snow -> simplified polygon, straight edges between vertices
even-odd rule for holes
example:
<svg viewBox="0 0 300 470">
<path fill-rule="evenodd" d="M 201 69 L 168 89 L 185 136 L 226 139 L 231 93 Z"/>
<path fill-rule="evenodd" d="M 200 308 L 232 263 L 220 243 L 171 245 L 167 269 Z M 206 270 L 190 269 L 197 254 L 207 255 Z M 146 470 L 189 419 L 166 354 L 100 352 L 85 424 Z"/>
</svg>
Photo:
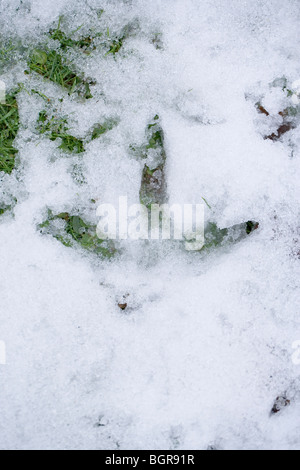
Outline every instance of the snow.
<svg viewBox="0 0 300 470">
<path fill-rule="evenodd" d="M 299 200 L 300 156 L 299 127 L 276 142 L 262 139 L 276 130 L 277 121 L 258 114 L 255 105 L 259 99 L 275 117 L 288 99 L 282 90 L 270 85 L 285 75 L 294 93 L 293 104 L 299 90 L 299 0 L 163 0 L 102 1 L 64 0 L 2 0 L 0 7 L 1 36 L 20 38 L 27 45 L 40 40 L 62 14 L 69 31 L 109 26 L 111 31 L 116 31 L 138 17 L 140 28 L 137 36 L 126 41 L 121 55 L 105 57 L 100 48 L 88 56 L 73 52 L 77 67 L 98 82 L 93 88 L 94 99 L 83 102 L 69 97 L 57 87 L 37 76 L 24 76 L 25 59 L 2 70 L 0 77 L 10 88 L 21 82 L 53 98 L 61 113 L 70 117 L 73 135 L 83 138 L 98 120 L 118 116 L 121 123 L 107 135 L 86 145 L 84 157 L 62 155 L 56 143 L 38 135 L 35 129 L 38 113 L 46 107 L 42 99 L 23 90 L 18 95 L 21 123 L 17 141 L 20 163 L 13 176 L 0 176 L 0 202 L 6 204 L 17 198 L 13 216 L 7 213 L 0 218 L 0 340 L 6 343 L 7 365 L 0 365 L 0 449 L 207 449 L 210 445 L 222 449 L 299 449 L 300 445 L 300 366 L 292 363 L 293 343 L 300 340 L 299 261 Z M 208 255 L 185 253 L 174 244 L 122 242 L 123 255 L 112 262 L 99 260 L 79 249 L 66 248 L 53 238 L 41 235 L 35 227 L 45 219 L 47 206 L 57 213 L 80 208 L 88 219 L 97 219 L 87 200 L 118 205 L 119 196 L 127 196 L 129 203 L 138 203 L 142 164 L 129 153 L 129 144 L 143 144 L 146 125 L 159 113 L 166 136 L 168 190 L 171 204 L 200 203 L 204 197 L 213 209 L 206 209 L 206 217 L 224 228 L 250 220 L 260 221 L 260 229 L 235 246 L 219 249 Z M 292 403 L 275 416 L 269 415 L 277 396 L 287 393 Z M 72 165 L 81 163 L 86 183 L 80 187 L 72 177 Z M 161 33 L 163 49 L 156 49 L 150 41 L 155 33 Z M 128 311 L 122 312 L 117 305 L 127 293 Z M 99 20 L 95 12 L 103 8 L 104 12 Z"/>
</svg>

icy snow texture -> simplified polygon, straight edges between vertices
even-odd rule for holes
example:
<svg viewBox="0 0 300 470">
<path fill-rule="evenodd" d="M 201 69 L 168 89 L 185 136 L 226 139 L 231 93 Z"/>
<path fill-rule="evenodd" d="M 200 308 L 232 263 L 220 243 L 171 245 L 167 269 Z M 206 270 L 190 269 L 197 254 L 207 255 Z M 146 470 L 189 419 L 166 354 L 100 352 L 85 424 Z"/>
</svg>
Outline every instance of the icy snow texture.
<svg viewBox="0 0 300 470">
<path fill-rule="evenodd" d="M 244 98 L 251 91 L 266 90 L 275 79 L 286 76 L 292 83 L 300 78 L 299 0 L 139 0 L 135 1 L 1 0 L 0 23 L 2 37 L 20 37 L 27 45 L 37 40 L 64 15 L 65 24 L 71 32 L 83 24 L 83 31 L 101 26 L 116 31 L 138 17 L 141 31 L 125 43 L 123 50 L 115 59 L 99 50 L 88 56 L 73 52 L 79 70 L 97 80 L 92 99 L 83 104 L 66 96 L 61 111 L 71 117 L 74 135 L 83 138 L 94 123 L 106 117 L 119 116 L 121 120 L 117 129 L 88 145 L 84 157 L 63 157 L 56 144 L 35 134 L 37 114 L 45 107 L 41 98 L 20 92 L 19 103 L 22 123 L 16 145 L 20 152 L 20 165 L 14 176 L 1 180 L 1 200 L 18 197 L 13 219 L 9 214 L 0 218 L 0 339 L 7 344 L 7 366 L 0 366 L 0 448 L 9 449 L 204 449 L 212 446 L 222 449 L 300 449 L 300 367 L 292 363 L 293 342 L 300 339 L 299 270 L 299 185 L 300 175 L 299 130 L 294 130 L 288 140 L 276 143 L 263 139 L 257 128 L 258 115 L 252 100 Z M 142 144 L 146 125 L 159 112 L 166 136 L 168 188 L 171 202 L 190 203 L 205 197 L 214 210 L 206 215 L 223 227 L 253 219 L 260 221 L 260 230 L 239 244 L 204 257 L 194 253 L 186 256 L 175 247 L 169 250 L 132 243 L 125 247 L 125 256 L 111 263 L 99 262 L 79 251 L 66 248 L 57 241 L 40 235 L 35 226 L 44 219 L 46 206 L 58 211 L 81 207 L 91 198 L 116 204 L 119 195 L 128 195 L 129 201 L 137 203 L 142 167 L 127 151 L 130 143 Z M 10 85 L 23 82 L 28 89 L 35 88 L 54 99 L 64 96 L 57 86 L 23 74 L 26 64 L 19 61 L 15 67 L 4 70 L 0 78 Z M 275 399 L 286 391 L 292 404 L 276 416 L 269 416 Z M 80 187 L 72 178 L 72 165 L 81 162 L 86 184 Z M 280 96 L 275 91 L 267 97 L 269 106 L 280 112 Z M 126 293 L 129 309 L 126 315 L 116 306 Z M 155 49 L 150 39 L 160 32 L 163 50 Z M 99 21 L 95 11 L 106 10 Z M 95 217 L 88 207 L 86 217 Z"/>
</svg>

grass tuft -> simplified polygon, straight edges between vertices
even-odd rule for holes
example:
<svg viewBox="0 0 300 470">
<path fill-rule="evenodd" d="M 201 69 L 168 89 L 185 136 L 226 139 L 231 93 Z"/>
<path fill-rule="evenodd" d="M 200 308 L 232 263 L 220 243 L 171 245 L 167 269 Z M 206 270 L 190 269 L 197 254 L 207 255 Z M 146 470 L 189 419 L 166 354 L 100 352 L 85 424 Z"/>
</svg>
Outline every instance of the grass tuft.
<svg viewBox="0 0 300 470">
<path fill-rule="evenodd" d="M 137 20 L 130 23 L 123 28 L 119 36 L 115 35 L 111 36 L 109 28 L 107 28 L 106 34 L 101 32 L 96 33 L 92 33 L 77 40 L 73 39 L 61 30 L 61 17 L 58 26 L 55 30 L 50 30 L 49 33 L 51 39 L 58 41 L 62 50 L 65 51 L 70 48 L 77 48 L 81 50 L 86 54 L 89 54 L 96 49 L 96 39 L 103 38 L 100 45 L 107 50 L 106 55 L 115 55 L 120 51 L 124 44 L 125 40 L 134 35 L 139 27 Z M 79 30 L 71 32 L 71 36 Z"/>
<path fill-rule="evenodd" d="M 13 93 L 5 97 L 7 102 L 0 104 L 0 172 L 4 172 L 10 175 L 15 167 L 15 157 L 18 151 L 14 148 L 13 144 L 18 132 L 19 128 L 19 114 L 17 101 L 16 99 L 17 93 Z"/>
<path fill-rule="evenodd" d="M 54 115 L 49 117 L 46 111 L 42 111 L 39 115 L 37 128 L 40 133 L 48 136 L 51 141 L 54 141 L 60 138 L 62 142 L 59 147 L 60 149 L 69 153 L 82 153 L 85 151 L 83 141 L 67 133 L 69 129 L 68 126 L 67 119 L 63 117 L 58 117 Z"/>
<path fill-rule="evenodd" d="M 39 49 L 35 49 L 31 55 L 28 63 L 30 70 L 35 72 L 47 79 L 59 85 L 71 95 L 76 92 L 78 95 L 88 99 L 92 98 L 90 87 L 94 82 L 89 82 L 75 73 L 65 62 L 62 56 L 58 52 Z"/>
<path fill-rule="evenodd" d="M 111 40 L 110 43 L 110 47 L 107 53 L 106 52 L 106 56 L 110 54 L 112 54 L 114 55 L 119 52 L 123 45 L 124 38 L 119 38 L 119 39 Z"/>
<path fill-rule="evenodd" d="M 67 36 L 61 29 L 61 18 L 60 18 L 58 26 L 55 30 L 50 30 L 49 33 L 51 39 L 58 41 L 60 44 L 61 49 L 65 51 L 69 48 L 78 48 L 84 52 L 84 53 L 89 54 L 96 49 L 94 42 L 95 39 L 103 36 L 103 33 L 97 33 L 93 35 L 89 35 L 81 38 L 77 40 L 72 39 L 72 38 Z M 73 34 L 79 30 L 77 30 L 70 34 Z"/>
<path fill-rule="evenodd" d="M 111 37 L 109 29 L 107 29 L 107 34 L 106 41 L 104 44 L 105 47 L 109 47 L 109 49 L 106 54 L 106 56 L 110 55 L 110 54 L 114 55 L 118 53 L 121 49 L 123 47 L 124 43 L 128 38 L 133 37 L 135 36 L 140 27 L 138 21 L 136 20 L 137 21 L 133 21 L 124 27 L 119 36 Z"/>
</svg>

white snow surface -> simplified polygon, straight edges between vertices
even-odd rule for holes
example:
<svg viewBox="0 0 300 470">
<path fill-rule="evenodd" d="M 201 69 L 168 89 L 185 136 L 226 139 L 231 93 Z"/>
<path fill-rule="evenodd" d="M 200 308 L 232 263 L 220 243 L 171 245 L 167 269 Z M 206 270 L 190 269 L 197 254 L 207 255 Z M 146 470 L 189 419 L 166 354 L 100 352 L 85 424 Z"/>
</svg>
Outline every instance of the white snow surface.
<svg viewBox="0 0 300 470">
<path fill-rule="evenodd" d="M 45 107 L 42 99 L 23 90 L 18 96 L 21 124 L 16 142 L 20 163 L 13 175 L 1 177 L 0 200 L 19 199 L 13 213 L 0 217 L 0 339 L 6 343 L 7 364 L 0 366 L 0 449 L 207 449 L 210 445 L 219 449 L 300 449 L 300 366 L 292 362 L 293 343 L 300 339 L 299 275 L 300 271 L 299 192 L 300 170 L 299 128 L 291 131 L 276 143 L 262 138 L 263 117 L 255 110 L 256 96 L 263 97 L 263 104 L 276 114 L 287 99 L 280 88 L 269 88 L 273 81 L 284 76 L 293 84 L 300 76 L 299 0 L 109 0 L 0 0 L 0 34 L 29 43 L 39 40 L 63 15 L 65 31 L 111 28 L 115 32 L 136 18 L 141 26 L 137 36 L 128 40 L 115 59 L 98 49 L 89 55 L 73 52 L 77 68 L 98 82 L 92 89 L 94 98 L 83 103 L 37 75 L 24 76 L 25 61 L 1 71 L 0 78 L 11 88 L 21 81 L 28 90 L 35 88 L 56 100 L 64 95 L 61 112 L 71 117 L 74 136 L 83 137 L 94 123 L 108 116 L 118 116 L 121 122 L 113 131 L 86 146 L 84 157 L 66 157 L 57 149 L 58 144 L 38 135 L 35 130 L 37 115 Z M 142 165 L 129 154 L 129 144 L 143 141 L 146 125 L 156 114 L 160 114 L 166 138 L 168 187 L 171 203 L 199 203 L 204 196 L 212 208 L 206 215 L 222 228 L 250 220 L 259 220 L 260 229 L 238 244 L 203 256 L 196 253 L 185 254 L 175 246 L 159 249 L 158 244 L 124 243 L 123 255 L 110 262 L 98 260 L 79 249 L 67 248 L 50 236 L 41 235 L 36 227 L 44 220 L 47 206 L 57 213 L 82 207 L 92 198 L 105 203 L 116 203 L 119 196 L 127 195 L 130 202 L 138 202 Z M 292 404 L 273 417 L 269 414 L 277 397 L 286 393 Z M 87 184 L 80 186 L 74 182 L 69 168 L 80 160 Z M 155 33 L 160 33 L 163 49 L 156 49 L 150 41 Z M 129 310 L 122 313 L 117 304 L 128 293 Z M 99 20 L 95 11 L 105 10 Z"/>
</svg>

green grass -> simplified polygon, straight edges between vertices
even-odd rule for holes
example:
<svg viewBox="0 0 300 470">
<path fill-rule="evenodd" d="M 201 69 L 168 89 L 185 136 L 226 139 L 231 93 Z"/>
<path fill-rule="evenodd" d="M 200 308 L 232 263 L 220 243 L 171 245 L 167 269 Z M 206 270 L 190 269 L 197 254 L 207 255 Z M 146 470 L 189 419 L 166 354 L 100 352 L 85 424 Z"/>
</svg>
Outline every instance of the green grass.
<svg viewBox="0 0 300 470">
<path fill-rule="evenodd" d="M 71 95 L 75 93 L 87 99 L 92 98 L 90 87 L 94 82 L 90 80 L 86 80 L 83 76 L 77 74 L 62 55 L 70 48 L 78 48 L 87 54 L 96 49 L 95 39 L 104 37 L 101 46 L 107 50 L 106 55 L 114 55 L 118 53 L 122 47 L 126 39 L 134 35 L 137 29 L 138 25 L 134 22 L 124 27 L 119 36 L 111 37 L 108 29 L 106 35 L 100 32 L 86 36 L 76 40 L 70 37 L 61 30 L 61 21 L 60 19 L 57 29 L 48 31 L 50 38 L 59 42 L 61 53 L 55 50 L 51 50 L 46 47 L 34 49 L 30 55 L 28 63 L 30 70 L 59 85 Z M 75 30 L 71 35 L 77 32 Z"/>
<path fill-rule="evenodd" d="M 101 46 L 105 48 L 107 51 L 105 55 L 115 55 L 120 51 L 124 44 L 125 40 L 134 35 L 138 27 L 139 27 L 137 22 L 132 22 L 124 27 L 119 35 L 111 35 L 109 28 L 107 28 L 106 33 L 100 32 L 97 33 L 93 32 L 78 39 L 72 39 L 72 37 L 80 28 L 70 33 L 69 37 L 61 28 L 61 17 L 60 19 L 57 28 L 49 31 L 50 38 L 59 42 L 63 52 L 70 48 L 76 48 L 82 51 L 86 54 L 89 54 L 97 48 L 96 39 L 103 38 Z"/>
<path fill-rule="evenodd" d="M 260 223 L 252 221 L 248 221 L 248 222 L 236 225 L 229 228 L 221 229 L 218 228 L 217 224 L 213 223 L 209 223 L 206 228 L 205 233 L 205 246 L 201 249 L 209 249 L 226 245 L 238 242 L 245 238 L 258 229 Z"/>
<path fill-rule="evenodd" d="M 209 254 L 214 250 L 218 248 L 228 248 L 240 242 L 248 237 L 259 228 L 259 222 L 249 221 L 248 222 L 235 225 L 228 228 L 220 229 L 217 224 L 211 222 L 206 225 L 204 235 L 204 242 L 202 245 L 196 241 L 196 238 L 186 238 L 185 245 L 186 250 L 193 253 L 198 252 Z"/>
<path fill-rule="evenodd" d="M 35 49 L 31 55 L 28 63 L 30 70 L 37 73 L 60 86 L 70 94 L 76 93 L 86 99 L 92 98 L 90 87 L 93 83 L 86 80 L 73 71 L 58 52 L 45 49 Z"/>
<path fill-rule="evenodd" d="M 166 153 L 164 147 L 164 135 L 163 130 L 160 124 L 160 120 L 158 115 L 156 115 L 151 123 L 148 125 L 146 133 L 148 143 L 137 152 L 142 159 L 147 159 L 150 151 L 156 153 L 155 162 L 150 168 L 149 163 L 144 164 L 141 182 L 140 193 L 140 202 L 148 208 L 150 208 L 152 204 L 162 204 L 167 203 L 168 198 L 167 191 L 167 187 L 165 173 Z"/>
<path fill-rule="evenodd" d="M 85 222 L 79 215 L 71 215 L 68 213 L 62 213 L 55 215 L 50 211 L 48 211 L 48 218 L 38 227 L 41 232 L 42 233 L 51 235 L 67 247 L 74 247 L 76 244 L 80 246 L 84 249 L 92 253 L 99 255 L 100 257 L 110 259 L 116 254 L 116 249 L 113 242 L 109 240 L 102 240 L 98 238 L 96 231 L 96 226 Z M 56 223 L 58 221 L 63 221 L 62 227 L 58 227 Z"/>
<path fill-rule="evenodd" d="M 118 125 L 119 121 L 120 120 L 114 119 L 108 119 L 101 124 L 95 124 L 93 128 L 91 139 L 91 140 L 95 140 L 114 128 L 114 127 Z"/>
<path fill-rule="evenodd" d="M 0 216 L 1 216 L 5 213 L 10 211 L 14 208 L 17 203 L 17 199 L 16 198 L 12 198 L 12 203 L 10 205 L 4 204 L 0 205 Z"/>
<path fill-rule="evenodd" d="M 109 29 L 107 29 L 106 35 L 100 32 L 95 34 L 91 34 L 87 36 L 81 38 L 77 40 L 73 39 L 61 30 L 61 20 L 60 18 L 58 26 L 55 30 L 50 30 L 49 33 L 51 39 L 58 41 L 60 44 L 60 48 L 64 51 L 70 48 L 77 48 L 88 54 L 92 51 L 96 49 L 95 40 L 97 38 L 104 37 L 104 41 L 102 45 L 109 49 L 106 54 L 116 54 L 120 50 L 123 45 L 123 42 L 126 36 L 123 34 L 118 38 L 111 38 L 110 36 Z M 71 36 L 78 31 L 78 30 L 72 32 Z"/>
<path fill-rule="evenodd" d="M 11 60 L 16 50 L 16 48 L 12 42 L 10 41 L 4 44 L 3 44 L 1 40 L 0 45 L 0 66 L 4 66 L 7 61 Z"/>
<path fill-rule="evenodd" d="M 1 207 L 0 208 L 0 216 L 1 216 L 7 211 L 11 209 L 11 206 L 3 206 Z"/>
<path fill-rule="evenodd" d="M 69 153 L 75 153 L 79 154 L 85 152 L 84 141 L 73 136 L 69 132 L 68 122 L 66 117 L 60 117 L 52 112 L 48 112 L 45 110 L 40 112 L 38 120 L 37 129 L 41 135 L 46 135 L 52 142 L 60 138 L 62 142 L 59 148 L 62 150 Z M 95 124 L 86 139 L 83 139 L 87 142 L 89 142 L 97 139 L 114 128 L 120 121 L 116 119 L 108 119 L 101 124 Z"/>
<path fill-rule="evenodd" d="M 95 39 L 103 36 L 103 33 L 97 33 L 92 35 L 84 36 L 77 40 L 72 39 L 72 38 L 67 36 L 61 29 L 61 18 L 60 18 L 58 26 L 55 30 L 50 30 L 49 33 L 51 39 L 58 41 L 60 44 L 61 49 L 65 51 L 69 48 L 78 48 L 84 52 L 84 53 L 89 54 L 97 48 L 94 43 Z M 78 30 L 71 32 L 71 35 L 77 32 Z"/>
<path fill-rule="evenodd" d="M 149 137 L 148 144 L 146 147 L 147 150 L 152 149 L 157 149 L 161 152 L 161 156 L 162 160 L 166 160 L 166 157 L 164 149 L 164 134 L 160 124 L 160 119 L 158 115 L 156 115 L 153 120 L 153 122 L 148 125 L 148 135 Z"/>
<path fill-rule="evenodd" d="M 19 115 L 18 106 L 16 98 L 17 94 L 16 92 L 6 96 L 6 104 L 0 104 L 0 172 L 11 174 L 15 166 L 15 158 L 18 151 L 15 149 L 13 144 L 19 129 Z"/>
<path fill-rule="evenodd" d="M 166 159 L 166 155 L 164 147 L 164 133 L 160 123 L 160 119 L 158 115 L 156 115 L 151 122 L 147 127 L 146 132 L 146 142 L 143 146 L 130 145 L 130 151 L 139 159 L 147 159 L 150 150 L 156 150 L 157 154 L 159 154 L 159 158 L 161 159 L 161 163 L 164 163 Z"/>
<path fill-rule="evenodd" d="M 111 36 L 109 29 L 107 29 L 106 41 L 104 42 L 104 46 L 109 48 L 106 54 L 106 56 L 111 54 L 114 55 L 118 53 L 122 48 L 126 40 L 131 37 L 134 37 L 136 33 L 139 28 L 139 24 L 137 21 L 133 21 L 124 27 L 121 32 L 118 36 Z"/>
<path fill-rule="evenodd" d="M 42 111 L 39 115 L 37 128 L 40 133 L 48 136 L 51 141 L 54 141 L 60 138 L 62 142 L 59 148 L 64 151 L 70 153 L 75 153 L 79 154 L 84 152 L 84 146 L 83 141 L 73 136 L 68 133 L 69 128 L 68 127 L 67 119 L 63 117 L 58 117 L 54 115 L 48 115 L 46 111 Z"/>
<path fill-rule="evenodd" d="M 110 47 L 106 55 L 112 54 L 114 55 L 119 52 L 123 45 L 124 41 L 124 39 L 122 38 L 117 38 L 119 39 L 111 40 L 110 43 Z"/>
<path fill-rule="evenodd" d="M 25 49 L 20 39 L 16 38 L 7 40 L 6 38 L 1 37 L 1 31 L 0 34 L 0 70 L 4 69 L 7 65 L 11 65 L 16 63 L 21 53 L 25 52 Z"/>
<path fill-rule="evenodd" d="M 0 202 L 0 216 L 1 216 L 7 212 L 12 211 L 15 206 L 17 203 L 18 202 L 16 198 L 14 197 L 11 198 L 11 203 L 9 204 L 3 203 L 5 202 Z"/>
</svg>

